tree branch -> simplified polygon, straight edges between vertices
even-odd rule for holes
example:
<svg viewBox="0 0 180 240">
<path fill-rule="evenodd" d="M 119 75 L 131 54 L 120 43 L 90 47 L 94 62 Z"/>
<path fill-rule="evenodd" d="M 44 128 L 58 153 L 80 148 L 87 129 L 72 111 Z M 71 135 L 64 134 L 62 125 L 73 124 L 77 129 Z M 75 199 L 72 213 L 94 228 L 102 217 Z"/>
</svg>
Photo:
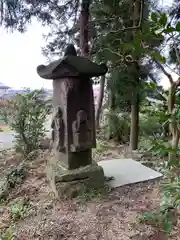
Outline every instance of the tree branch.
<svg viewBox="0 0 180 240">
<path fill-rule="evenodd" d="M 173 69 L 167 64 L 164 65 L 168 68 L 169 68 L 169 70 L 177 75 L 179 75 L 179 73 Z"/>
<path fill-rule="evenodd" d="M 140 16 L 139 20 L 138 25 L 129 27 L 122 28 L 117 30 L 110 30 L 109 33 L 117 33 L 122 31 L 135 30 L 140 28 L 142 24 L 143 13 L 144 1 L 145 0 L 139 0 L 141 3 Z M 98 22 L 98 23 L 102 22 L 106 22 L 107 20 L 103 19 L 104 20 L 98 19 L 100 20 L 90 21 L 91 22 Z M 112 18 L 108 19 L 109 20 L 113 20 L 114 22 L 114 18 Z"/>
<path fill-rule="evenodd" d="M 178 79 L 175 83 L 176 88 L 180 86 L 180 78 L 178 78 Z"/>
<path fill-rule="evenodd" d="M 161 97 L 165 100 L 167 101 L 168 98 L 166 94 L 165 94 L 158 90 L 160 89 L 156 88 L 156 90 Z M 149 72 L 148 74 L 149 78 L 153 81 L 153 83 L 157 84 L 157 82 L 153 74 Z"/>
<path fill-rule="evenodd" d="M 171 74 L 168 73 L 162 65 L 162 64 L 157 61 L 155 61 L 157 65 L 161 70 L 164 74 L 165 76 L 166 74 L 166 76 L 169 80 L 170 84 L 173 85 L 174 83 L 173 79 L 171 75 Z"/>
</svg>

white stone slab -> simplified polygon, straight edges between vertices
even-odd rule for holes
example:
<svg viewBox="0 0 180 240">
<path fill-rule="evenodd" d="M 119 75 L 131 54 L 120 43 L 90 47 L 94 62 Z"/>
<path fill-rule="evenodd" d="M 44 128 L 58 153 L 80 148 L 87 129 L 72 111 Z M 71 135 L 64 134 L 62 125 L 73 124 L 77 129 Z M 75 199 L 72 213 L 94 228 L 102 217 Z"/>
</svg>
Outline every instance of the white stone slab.
<svg viewBox="0 0 180 240">
<path fill-rule="evenodd" d="M 110 160 L 104 160 L 99 162 L 98 164 L 103 167 L 104 173 L 106 177 L 112 177 L 115 179 L 109 182 L 111 186 L 115 188 L 121 186 L 129 184 L 141 182 L 149 180 L 158 178 L 162 176 L 162 174 L 151 169 L 132 159 L 114 159 Z"/>
</svg>

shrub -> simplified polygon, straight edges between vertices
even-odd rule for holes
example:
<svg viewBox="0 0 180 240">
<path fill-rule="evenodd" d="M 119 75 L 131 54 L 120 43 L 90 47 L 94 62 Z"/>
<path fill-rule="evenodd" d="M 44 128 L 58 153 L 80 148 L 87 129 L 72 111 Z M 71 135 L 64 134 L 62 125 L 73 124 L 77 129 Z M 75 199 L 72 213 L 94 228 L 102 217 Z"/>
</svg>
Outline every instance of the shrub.
<svg viewBox="0 0 180 240">
<path fill-rule="evenodd" d="M 0 119 L 3 123 L 8 124 L 10 123 L 10 121 L 12 118 L 14 111 L 14 109 L 13 102 L 9 100 L 4 100 L 6 101 L 1 101 L 0 104 Z"/>
<path fill-rule="evenodd" d="M 105 133 L 106 137 L 115 139 L 116 140 L 119 142 L 125 143 L 128 142 L 130 133 L 130 120 L 129 113 L 120 113 L 113 111 L 106 113 L 106 116 L 108 120 L 106 124 L 105 131 Z"/>
<path fill-rule="evenodd" d="M 168 121 L 168 116 L 166 110 L 163 106 L 159 105 L 159 107 L 155 106 L 143 106 L 141 110 L 142 110 L 140 114 L 140 120 L 139 124 L 140 128 L 140 135 L 143 136 L 147 137 L 148 136 L 156 138 L 163 137 L 168 137 L 169 132 Z"/>
<path fill-rule="evenodd" d="M 46 96 L 44 90 L 37 90 L 31 91 L 28 89 L 22 94 L 17 94 L 15 98 L 11 102 L 11 109 L 13 105 L 14 110 L 11 116 L 10 115 L 9 123 L 11 127 L 15 132 L 15 142 L 16 150 L 22 154 L 27 158 L 28 154 L 37 149 L 38 149 L 40 140 L 45 136 L 45 127 L 46 115 L 50 112 L 50 107 L 49 100 L 46 100 Z"/>
<path fill-rule="evenodd" d="M 140 130 L 140 135 L 143 136 L 155 136 L 153 137 L 160 136 L 162 133 L 162 125 L 159 120 L 159 117 L 157 116 L 149 116 L 144 114 L 140 114 L 139 124 Z"/>
</svg>

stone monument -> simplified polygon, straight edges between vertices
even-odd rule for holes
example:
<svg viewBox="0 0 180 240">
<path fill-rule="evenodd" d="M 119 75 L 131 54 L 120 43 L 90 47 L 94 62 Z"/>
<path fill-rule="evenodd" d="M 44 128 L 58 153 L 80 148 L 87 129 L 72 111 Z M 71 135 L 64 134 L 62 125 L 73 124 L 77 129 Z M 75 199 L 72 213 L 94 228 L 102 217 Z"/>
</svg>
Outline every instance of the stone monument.
<svg viewBox="0 0 180 240">
<path fill-rule="evenodd" d="M 96 134 L 95 127 L 94 104 L 92 82 L 91 77 L 97 77 L 106 74 L 107 68 L 105 64 L 99 65 L 92 62 L 86 58 L 81 56 L 77 56 L 76 50 L 73 45 L 69 45 L 66 50 L 63 58 L 59 60 L 52 62 L 48 66 L 43 65 L 37 66 L 37 72 L 40 77 L 53 80 L 53 117 L 51 126 L 52 130 L 52 158 L 49 163 L 48 177 L 54 190 L 58 196 L 65 196 L 77 194 L 83 187 L 93 188 L 102 187 L 104 184 L 104 173 L 102 168 L 92 161 L 92 148 L 96 148 Z"/>
</svg>

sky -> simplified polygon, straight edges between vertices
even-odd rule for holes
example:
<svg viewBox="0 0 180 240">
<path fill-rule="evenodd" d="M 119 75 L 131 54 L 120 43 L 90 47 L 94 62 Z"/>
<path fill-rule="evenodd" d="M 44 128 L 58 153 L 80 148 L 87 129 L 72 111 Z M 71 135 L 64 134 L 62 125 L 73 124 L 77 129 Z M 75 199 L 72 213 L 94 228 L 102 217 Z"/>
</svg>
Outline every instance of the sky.
<svg viewBox="0 0 180 240">
<path fill-rule="evenodd" d="M 24 34 L 18 33 L 20 32 L 9 33 L 1 28 L 0 29 L 0 57 L 1 55 L 0 62 L 0 82 L 1 82 L 13 88 L 18 89 L 25 87 L 36 88 L 42 88 L 40 87 L 48 88 L 52 88 L 52 82 L 48 80 L 44 80 L 39 77 L 36 72 L 36 68 L 38 65 L 46 63 L 46 59 L 42 55 L 41 51 L 41 47 L 45 44 L 45 40 L 43 39 L 42 34 L 45 33 L 45 29 L 41 25 L 36 22 L 32 22 L 34 23 L 28 27 L 28 31 Z"/>
<path fill-rule="evenodd" d="M 0 82 L 1 82 L 10 87 L 16 89 L 20 89 L 25 87 L 29 87 L 33 89 L 42 87 L 45 88 L 52 89 L 52 80 L 47 80 L 41 79 L 38 75 L 36 71 L 37 66 L 41 64 L 45 64 L 48 60 L 41 54 L 41 47 L 45 45 L 45 39 L 43 39 L 42 34 L 47 32 L 47 29 L 42 27 L 40 24 L 35 21 L 28 27 L 28 32 L 22 34 L 18 32 L 9 33 L 1 27 L 0 30 Z M 162 77 L 162 84 L 165 88 L 168 87 L 168 80 L 164 77 Z M 171 4 L 172 0 L 160 0 L 160 3 L 164 5 Z M 173 77 L 176 78 L 175 74 Z"/>
</svg>

